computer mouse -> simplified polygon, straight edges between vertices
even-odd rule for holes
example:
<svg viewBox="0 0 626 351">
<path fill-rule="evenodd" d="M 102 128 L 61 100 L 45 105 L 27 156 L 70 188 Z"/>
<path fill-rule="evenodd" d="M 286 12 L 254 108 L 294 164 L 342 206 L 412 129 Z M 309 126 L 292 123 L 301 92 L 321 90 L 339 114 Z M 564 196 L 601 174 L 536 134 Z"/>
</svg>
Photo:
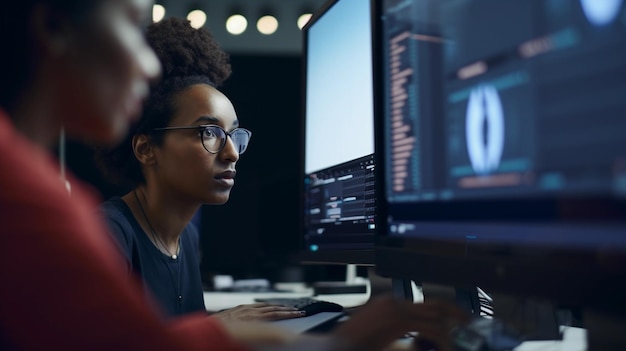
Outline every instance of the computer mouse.
<svg viewBox="0 0 626 351">
<path fill-rule="evenodd" d="M 305 312 L 307 316 L 313 315 L 322 312 L 339 312 L 343 311 L 343 306 L 339 305 L 339 304 L 327 301 L 314 301 L 303 306 L 299 306 L 298 309 Z"/>
</svg>

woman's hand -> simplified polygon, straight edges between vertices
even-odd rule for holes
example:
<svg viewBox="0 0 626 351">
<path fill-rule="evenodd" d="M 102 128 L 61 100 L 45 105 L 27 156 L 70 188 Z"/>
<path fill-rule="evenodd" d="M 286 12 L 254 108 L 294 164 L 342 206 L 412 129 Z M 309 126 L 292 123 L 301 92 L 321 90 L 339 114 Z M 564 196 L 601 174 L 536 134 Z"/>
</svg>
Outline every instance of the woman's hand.
<svg viewBox="0 0 626 351">
<path fill-rule="evenodd" d="M 296 318 L 305 316 L 304 312 L 300 311 L 295 308 L 265 303 L 256 303 L 254 304 L 240 305 L 236 307 L 211 314 L 211 316 L 224 321 L 271 321 Z"/>
<path fill-rule="evenodd" d="M 456 305 L 444 301 L 430 300 L 423 303 L 417 303 L 396 299 L 390 296 L 384 296 L 372 300 L 351 315 L 349 320 L 339 326 L 332 335 L 345 344 L 344 350 L 358 350 L 362 351 L 383 350 L 393 342 L 409 332 L 419 332 L 419 338 L 428 340 L 437 346 L 437 350 L 448 351 L 453 349 L 449 334 L 453 327 L 469 322 L 469 316 Z"/>
<path fill-rule="evenodd" d="M 293 318 L 298 312 L 291 308 L 263 303 L 239 306 L 213 315 L 222 318 L 227 331 L 236 339 L 258 350 L 285 351 L 367 351 L 425 350 L 420 348 L 426 339 L 439 351 L 453 351 L 449 334 L 452 328 L 469 322 L 469 316 L 457 306 L 449 302 L 432 300 L 422 303 L 417 303 L 396 299 L 390 296 L 386 296 L 373 299 L 353 313 L 347 321 L 339 325 L 331 335 L 298 334 L 284 330 L 272 324 L 261 322 L 265 317 L 278 319 Z M 418 332 L 418 337 L 422 342 L 411 344 L 394 345 L 395 342 L 409 332 Z"/>
</svg>

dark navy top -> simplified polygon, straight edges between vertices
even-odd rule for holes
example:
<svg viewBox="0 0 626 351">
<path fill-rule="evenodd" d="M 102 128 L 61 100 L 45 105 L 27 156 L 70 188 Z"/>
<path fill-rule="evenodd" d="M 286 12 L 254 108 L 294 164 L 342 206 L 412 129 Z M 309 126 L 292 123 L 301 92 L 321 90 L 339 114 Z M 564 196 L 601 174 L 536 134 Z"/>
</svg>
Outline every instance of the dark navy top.
<svg viewBox="0 0 626 351">
<path fill-rule="evenodd" d="M 126 256 L 129 270 L 140 275 L 146 292 L 150 299 L 156 298 L 157 302 L 168 316 L 175 316 L 192 312 L 205 311 L 199 261 L 199 234 L 193 222 L 186 226 L 180 238 L 180 249 L 176 260 L 163 253 L 155 246 L 141 227 L 125 202 L 119 197 L 113 197 L 102 204 L 101 211 L 124 255 Z"/>
</svg>

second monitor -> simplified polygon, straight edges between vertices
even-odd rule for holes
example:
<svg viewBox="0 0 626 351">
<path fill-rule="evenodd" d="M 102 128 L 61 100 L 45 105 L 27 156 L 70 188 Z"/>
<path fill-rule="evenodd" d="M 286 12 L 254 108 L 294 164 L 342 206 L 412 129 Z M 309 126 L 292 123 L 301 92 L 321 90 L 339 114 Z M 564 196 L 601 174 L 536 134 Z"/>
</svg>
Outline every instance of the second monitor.
<svg viewBox="0 0 626 351">
<path fill-rule="evenodd" d="M 299 260 L 304 263 L 374 265 L 375 208 L 374 163 L 374 124 L 371 19 L 370 2 L 361 0 L 329 0 L 319 9 L 303 29 L 304 49 L 304 109 L 302 113 L 301 188 L 301 253 Z"/>
</svg>

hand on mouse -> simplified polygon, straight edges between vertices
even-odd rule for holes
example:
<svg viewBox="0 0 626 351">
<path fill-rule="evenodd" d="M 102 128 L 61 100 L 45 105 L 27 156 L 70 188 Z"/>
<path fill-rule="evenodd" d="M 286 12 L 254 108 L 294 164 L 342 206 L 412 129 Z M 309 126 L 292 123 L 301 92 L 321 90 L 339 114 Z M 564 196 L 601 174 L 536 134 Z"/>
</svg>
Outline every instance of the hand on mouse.
<svg viewBox="0 0 626 351">
<path fill-rule="evenodd" d="M 270 321 L 295 318 L 306 316 L 303 312 L 293 308 L 279 305 L 264 303 L 255 303 L 253 304 L 240 305 L 236 307 L 211 314 L 211 316 L 224 321 Z"/>
</svg>

